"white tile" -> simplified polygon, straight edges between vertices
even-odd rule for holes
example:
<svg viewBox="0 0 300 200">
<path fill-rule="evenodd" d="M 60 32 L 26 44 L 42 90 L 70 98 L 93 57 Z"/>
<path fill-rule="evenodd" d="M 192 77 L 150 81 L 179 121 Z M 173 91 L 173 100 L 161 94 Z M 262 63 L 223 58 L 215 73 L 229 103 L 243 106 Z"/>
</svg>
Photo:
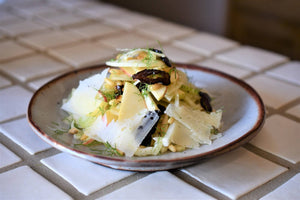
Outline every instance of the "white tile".
<svg viewBox="0 0 300 200">
<path fill-rule="evenodd" d="M 37 153 L 48 149 L 52 147 L 46 143 L 34 133 L 30 127 L 26 118 L 21 118 L 23 119 L 20 119 L 1 124 L 0 125 L 0 129 L 4 134 L 5 135 L 32 155 Z"/>
<path fill-rule="evenodd" d="M 256 89 L 261 96 L 265 104 L 274 108 L 278 108 L 300 96 L 300 92 L 299 87 L 294 86 L 278 80 L 276 80 L 264 75 L 259 75 L 254 77 L 247 80 L 247 81 L 250 85 Z"/>
<path fill-rule="evenodd" d="M 5 38 L 6 34 L 4 34 L 4 33 L 0 31 L 0 40 L 4 38 Z"/>
<path fill-rule="evenodd" d="M 99 4 L 101 5 L 85 8 L 79 9 L 80 14 L 81 14 L 87 17 L 97 19 L 104 19 L 109 16 L 120 13 L 120 12 L 124 12 L 124 9 L 120 8 L 119 7 L 107 4 Z"/>
<path fill-rule="evenodd" d="M 233 50 L 222 53 L 216 56 L 217 59 L 233 64 L 239 65 L 254 71 L 259 71 L 285 62 L 289 59 L 287 57 L 282 55 L 271 52 L 261 49 L 249 46 L 242 46 L 242 47 L 234 49 Z"/>
<path fill-rule="evenodd" d="M 189 51 L 184 50 L 177 47 L 173 45 L 167 45 L 162 47 L 165 55 L 172 61 L 174 62 L 189 63 L 194 61 L 195 60 L 199 60 L 204 58 L 204 57 L 196 53 Z"/>
<path fill-rule="evenodd" d="M 211 55 L 237 46 L 239 44 L 238 43 L 223 37 L 218 36 L 206 33 L 197 33 L 186 37 L 182 39 L 176 40 L 174 43 L 176 46 L 199 53 L 200 53 L 207 56 L 211 56 Z"/>
<path fill-rule="evenodd" d="M 19 16 L 7 11 L 1 11 L 0 14 L 0 24 L 2 25 L 10 23 L 12 23 L 21 19 L 20 16 Z"/>
<path fill-rule="evenodd" d="M 32 53 L 34 52 L 30 49 L 22 46 L 13 41 L 9 40 L 1 42 L 0 43 L 0 49 L 5 49 L 5 51 L 1 51 L 0 57 L 0 61 L 3 61 L 14 58 L 21 56 L 27 55 Z"/>
<path fill-rule="evenodd" d="M 11 81 L 2 76 L 0 76 L 0 88 L 6 87 L 11 85 L 13 83 Z"/>
<path fill-rule="evenodd" d="M 300 104 L 297 105 L 287 110 L 286 112 L 299 118 L 300 118 Z"/>
<path fill-rule="evenodd" d="M 152 47 L 155 45 L 157 45 L 157 41 L 156 40 L 143 37 L 134 33 L 123 33 L 125 34 L 117 35 L 113 36 L 104 38 L 98 41 L 100 42 L 100 43 L 114 48 L 117 49 L 129 48 L 129 49 L 133 48 Z"/>
<path fill-rule="evenodd" d="M 97 200 L 112 199 L 143 199 L 147 200 L 158 199 L 186 199 L 184 200 L 201 199 L 209 200 L 216 199 L 212 197 L 188 184 L 166 171 L 161 172 L 157 172 L 150 175 L 124 187 L 113 192 L 107 195 L 97 199 Z"/>
<path fill-rule="evenodd" d="M 50 54 L 62 60 L 75 67 L 83 67 L 97 64 L 102 63 L 108 59 L 109 59 L 114 56 L 115 51 L 112 50 L 98 44 L 88 42 L 84 42 L 84 43 L 77 44 L 73 46 L 64 47 L 50 50 Z"/>
<path fill-rule="evenodd" d="M 13 164 L 21 161 L 21 159 L 16 155 L 8 149 L 5 146 L 0 143 L 0 156 L 1 154 L 0 161 L 0 168 L 2 168 Z"/>
<path fill-rule="evenodd" d="M 260 157 L 242 148 L 238 148 L 238 149 L 220 156 L 214 158 L 200 164 L 182 170 L 186 173 L 190 175 L 202 183 L 227 196 L 232 199 L 236 199 L 258 187 L 263 184 L 269 181 L 287 170 L 286 168 L 282 167 Z"/>
<path fill-rule="evenodd" d="M 28 85 L 29 87 L 35 90 L 39 89 L 39 88 L 45 84 L 59 75 L 60 74 L 54 74 L 56 75 L 49 76 L 39 79 L 29 82 Z"/>
<path fill-rule="evenodd" d="M 81 35 L 82 37 L 90 39 L 91 38 L 99 37 L 108 35 L 112 34 L 117 33 L 121 30 L 120 29 L 107 25 L 99 23 L 100 22 L 95 22 L 93 23 L 69 28 L 69 30 L 71 30 Z"/>
<path fill-rule="evenodd" d="M 70 67 L 51 58 L 45 56 L 41 54 L 35 54 L 35 55 L 20 59 L 15 60 L 13 61 L 0 64 L 0 70 L 1 70 L 12 76 L 13 76 L 21 81 L 25 82 L 26 81 L 43 76 L 49 75 L 68 70 Z"/>
<path fill-rule="evenodd" d="M 122 12 L 117 15 L 115 15 L 105 18 L 104 21 L 109 24 L 116 25 L 114 26 L 121 27 L 127 29 L 132 29 L 136 27 L 137 26 L 147 23 L 157 20 L 157 18 L 153 17 L 138 13 L 132 12 Z"/>
<path fill-rule="evenodd" d="M 165 41 L 169 41 L 175 38 L 186 35 L 190 34 L 190 33 L 194 32 L 194 30 L 190 28 L 177 24 L 164 21 L 155 21 L 150 23 L 149 23 L 139 26 L 137 30 L 139 33 L 155 38 L 155 39 L 163 42 Z"/>
<path fill-rule="evenodd" d="M 19 41 L 40 50 L 44 50 L 62 45 L 64 45 L 76 42 L 82 40 L 83 38 L 82 36 L 76 33 L 71 31 L 61 30 L 49 30 L 49 31 L 36 34 L 32 35 L 30 35 L 19 38 Z"/>
<path fill-rule="evenodd" d="M 196 64 L 198 65 L 214 69 L 218 70 L 236 77 L 239 78 L 243 78 L 251 74 L 251 71 L 246 69 L 230 65 L 219 61 L 214 59 L 206 59 L 208 60 L 201 61 Z"/>
<path fill-rule="evenodd" d="M 32 3 L 21 5 L 13 6 L 13 11 L 16 12 L 21 15 L 27 17 L 32 17 L 36 15 L 43 14 L 55 11 L 59 8 L 57 8 L 55 7 L 43 2 L 44 3 L 37 2 L 36 3 Z"/>
<path fill-rule="evenodd" d="M 300 188 L 300 173 L 297 174 L 285 183 L 279 187 L 262 198 L 260 199 L 263 200 L 279 200 L 286 199 L 293 200 L 300 199 L 300 192 L 299 194 Z"/>
<path fill-rule="evenodd" d="M 298 61 L 292 61 L 294 62 L 289 62 L 278 67 L 274 69 L 267 71 L 267 75 L 268 74 L 272 76 L 286 81 L 300 85 L 300 62 Z"/>
<path fill-rule="evenodd" d="M 77 190 L 85 195 L 88 195 L 102 188 L 111 184 L 127 177 L 133 174 L 133 172 L 124 171 L 116 170 L 101 166 L 97 164 L 75 157 L 65 153 L 62 153 L 43 159 L 40 161 L 63 178 L 65 179 L 77 189 Z"/>
<path fill-rule="evenodd" d="M 99 4 L 100 2 L 93 1 L 81 0 L 63 0 L 65 1 L 57 0 L 51 0 L 50 3 L 51 4 L 55 5 L 68 10 L 73 10 L 81 8 L 83 8 L 83 9 L 91 6 L 95 6 Z"/>
<path fill-rule="evenodd" d="M 266 151 L 291 162 L 295 164 L 300 162 L 300 145 L 299 147 L 300 136 L 299 132 L 300 128 L 300 124 L 287 118 L 283 117 L 279 115 L 273 115 L 267 119 L 266 123 L 260 132 L 250 143 Z"/>
<path fill-rule="evenodd" d="M 22 200 L 26 199 L 35 200 L 48 200 L 53 199 L 68 200 L 72 199 L 71 197 L 54 185 L 37 173 L 27 166 L 23 166 L 0 174 L 0 186 L 1 190 L 0 195 L 0 199 L 7 200 L 5 199 Z"/>
<path fill-rule="evenodd" d="M 1 90 L 0 91 L 0 111 L 1 109 L 0 116 L 0 122 L 6 120 L 23 115 L 27 112 L 27 107 L 30 99 L 32 95 L 32 93 L 24 89 L 19 86 L 10 86 L 12 87 L 5 88 Z"/>
<path fill-rule="evenodd" d="M 70 12 L 66 12 L 56 11 L 58 12 L 53 12 L 45 14 L 41 14 L 40 13 L 39 18 L 50 24 L 54 26 L 65 26 L 74 24 L 78 23 L 82 23 L 88 20 L 86 17 Z"/>
<path fill-rule="evenodd" d="M 2 2 L 4 6 L 7 6 L 8 8 L 12 6 L 19 6 L 17 5 L 23 6 L 21 5 L 26 4 L 34 3 L 37 1 L 35 0 L 8 0 L 10 1 L 6 1 Z"/>
<path fill-rule="evenodd" d="M 36 20 L 35 21 L 29 20 L 18 20 L 18 22 L 9 24 L 2 25 L 0 28 L 1 30 L 11 36 L 18 36 L 20 35 L 32 33 L 37 31 L 41 31 L 49 28 L 49 25 Z"/>
</svg>

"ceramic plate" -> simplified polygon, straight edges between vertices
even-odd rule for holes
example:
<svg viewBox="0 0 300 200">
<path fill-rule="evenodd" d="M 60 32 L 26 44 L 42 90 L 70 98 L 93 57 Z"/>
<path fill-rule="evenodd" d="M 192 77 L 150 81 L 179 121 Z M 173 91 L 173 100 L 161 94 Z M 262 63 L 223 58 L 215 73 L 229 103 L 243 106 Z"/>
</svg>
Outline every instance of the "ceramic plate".
<svg viewBox="0 0 300 200">
<path fill-rule="evenodd" d="M 200 88 L 204 88 L 210 92 L 214 99 L 213 104 L 213 108 L 220 108 L 224 109 L 222 130 L 223 136 L 213 141 L 212 145 L 202 145 L 201 147 L 184 151 L 185 152 L 168 153 L 157 156 L 141 157 L 123 157 L 109 156 L 101 150 L 102 144 L 97 148 L 86 147 L 82 145 L 74 145 L 75 141 L 70 134 L 63 134 L 59 131 L 54 131 L 55 127 L 61 129 L 67 128 L 62 121 L 68 114 L 61 110 L 62 100 L 68 96 L 73 88 L 78 86 L 79 81 L 103 70 L 107 66 L 103 65 L 81 69 L 67 73 L 49 82 L 36 91 L 31 100 L 28 109 L 28 120 L 30 125 L 36 134 L 51 145 L 60 150 L 90 161 L 106 166 L 117 169 L 139 171 L 148 171 L 165 170 L 183 167 L 199 162 L 199 161 L 228 151 L 238 147 L 247 142 L 257 134 L 263 124 L 265 116 L 265 109 L 262 101 L 258 94 L 246 83 L 236 78 L 218 71 L 198 66 L 186 64 L 177 64 L 178 69 L 185 71 L 192 82 Z"/>
</svg>

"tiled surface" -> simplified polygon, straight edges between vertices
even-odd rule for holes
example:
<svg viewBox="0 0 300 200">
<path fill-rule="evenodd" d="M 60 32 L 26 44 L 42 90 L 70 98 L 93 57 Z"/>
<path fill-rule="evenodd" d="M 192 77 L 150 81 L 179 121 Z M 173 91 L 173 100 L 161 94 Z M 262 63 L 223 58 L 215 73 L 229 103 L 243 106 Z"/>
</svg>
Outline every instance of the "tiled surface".
<svg viewBox="0 0 300 200">
<path fill-rule="evenodd" d="M 144 25 L 142 24 L 148 23 L 152 21 L 156 20 L 156 18 L 145 15 L 144 15 L 137 13 L 120 12 L 118 15 L 114 15 L 106 18 L 103 20 L 109 24 L 110 24 L 127 29 L 132 29 L 139 25 Z"/>
<path fill-rule="evenodd" d="M 23 82 L 37 78 L 42 76 L 49 75 L 60 72 L 68 70 L 70 67 L 66 65 L 44 55 L 37 54 L 35 55 L 24 58 L 1 64 L 0 65 L 0 70 L 1 70 L 10 75 L 13 76 Z"/>
<path fill-rule="evenodd" d="M 0 102 L 0 111 L 1 109 L 0 116 L 0 122 L 6 120 L 26 114 L 26 110 L 30 99 L 32 95 L 32 93 L 24 89 L 19 86 L 10 86 L 12 87 L 5 88 L 1 90 L 0 91 L 0 97 L 1 95 Z"/>
<path fill-rule="evenodd" d="M 30 49 L 22 46 L 15 42 L 10 40 L 8 40 L 0 42 L 0 49 L 2 49 L 0 56 L 0 62 L 3 61 L 18 57 L 22 56 L 27 55 L 33 52 L 34 51 Z M 6 49 L 5 50 L 5 51 L 2 50 Z"/>
<path fill-rule="evenodd" d="M 190 167 L 184 169 L 184 171 L 198 180 L 204 184 L 216 190 L 232 199 L 236 199 L 242 195 L 250 191 L 263 184 L 287 170 L 287 169 L 275 164 L 241 148 L 232 152 L 226 154 L 220 157 L 214 158 L 204 163 Z"/>
<path fill-rule="evenodd" d="M 40 21 L 34 20 L 36 21 L 26 20 L 18 20 L 17 22 L 8 24 L 2 25 L 0 29 L 4 32 L 11 36 L 14 36 L 27 34 L 32 33 L 37 31 L 41 31 L 46 29 L 50 26 L 48 24 L 44 24 Z"/>
<path fill-rule="evenodd" d="M 11 81 L 2 76 L 0 76 L 0 88 L 2 88 L 10 85 L 13 83 Z"/>
<path fill-rule="evenodd" d="M 277 115 L 273 115 L 267 119 L 266 123 L 261 132 L 258 136 L 253 139 L 250 143 L 266 151 L 276 155 L 291 162 L 295 164 L 300 162 L 300 145 L 299 147 L 300 136 L 299 132 L 300 128 L 300 124 L 293 121 L 284 117 Z"/>
<path fill-rule="evenodd" d="M 226 63 L 218 61 L 219 60 L 212 59 L 208 59 L 197 63 L 198 65 L 211 68 L 214 69 L 224 72 L 239 78 L 243 78 L 251 74 L 251 71 L 250 71 L 246 69 L 230 65 Z"/>
<path fill-rule="evenodd" d="M 104 47 L 99 44 L 96 44 L 88 42 L 82 42 L 84 43 L 77 44 L 73 46 L 64 47 L 51 50 L 50 49 L 50 54 L 55 57 L 59 59 L 64 61 L 70 65 L 76 67 L 81 67 L 85 66 L 98 64 L 102 62 L 103 62 L 114 55 L 115 51 Z"/>
<path fill-rule="evenodd" d="M 297 105 L 287 110 L 287 114 L 288 113 L 297 117 L 300 118 L 300 104 Z"/>
<path fill-rule="evenodd" d="M 0 24 L 2 25 L 13 22 L 20 19 L 21 18 L 17 15 L 15 15 L 8 11 L 1 11 L 0 14 Z"/>
<path fill-rule="evenodd" d="M 84 16 L 72 13 L 71 12 L 57 11 L 58 12 L 54 12 L 43 14 L 40 15 L 40 18 L 46 22 L 54 26 L 65 26 L 74 24 L 81 23 L 88 20 L 88 18 L 84 17 Z"/>
<path fill-rule="evenodd" d="M 0 153 L 0 199 L 74 199 L 78 200 L 105 199 L 216 199 L 223 200 L 236 199 L 241 200 L 266 199 L 299 199 L 299 141 L 300 107 L 299 61 L 291 61 L 285 56 L 261 49 L 240 44 L 224 37 L 202 32 L 153 17 L 134 12 L 99 1 L 83 0 L 9 0 L 0 6 Z M 34 91 L 47 82 L 66 71 L 103 62 L 117 53 L 116 49 L 146 47 L 162 48 L 170 59 L 175 62 L 192 63 L 219 70 L 246 81 L 260 94 L 267 107 L 267 114 L 265 126 L 253 140 L 237 150 L 201 162 L 197 165 L 180 169 L 161 172 L 135 173 L 116 170 L 94 164 L 58 151 L 36 136 L 27 123 L 26 115 L 28 103 Z"/>
<path fill-rule="evenodd" d="M 159 21 L 156 21 L 149 23 L 139 26 L 138 31 L 137 29 L 138 32 L 149 36 L 155 38 L 160 41 L 168 41 L 181 36 L 187 35 L 193 32 L 193 29 L 192 29 L 182 26 L 168 22 Z"/>
<path fill-rule="evenodd" d="M 143 37 L 135 33 L 126 33 L 119 35 L 115 35 L 101 39 L 99 40 L 99 44 L 100 43 L 113 48 L 114 49 L 116 49 L 121 48 L 119 49 L 130 48 L 149 47 L 151 47 L 158 44 L 156 40 L 151 38 Z"/>
<path fill-rule="evenodd" d="M 42 3 L 28 3 L 26 4 L 15 6 L 12 7 L 14 13 L 15 12 L 16 12 L 21 15 L 25 17 L 32 17 L 40 15 L 38 14 L 43 14 L 52 12 L 58 10 L 58 8 L 57 7 Z"/>
<path fill-rule="evenodd" d="M 181 180 L 174 176 L 168 172 L 157 172 L 152 174 L 118 190 L 101 198 L 96 200 L 113 199 L 138 199 L 142 197 L 142 199 L 188 199 L 205 199 L 210 200 L 215 199 L 197 189 L 187 184 Z M 181 188 L 179 193 L 178 188 Z"/>
<path fill-rule="evenodd" d="M 53 79 L 59 75 L 60 74 L 54 74 L 56 75 L 48 76 L 43 78 L 37 79 L 28 83 L 28 86 L 34 90 L 37 90 L 38 89 L 45 84 Z"/>
<path fill-rule="evenodd" d="M 231 51 L 225 52 L 221 54 L 216 56 L 216 58 L 229 63 L 239 65 L 254 71 L 259 71 L 279 64 L 283 63 L 287 61 L 287 57 L 271 52 L 257 48 L 248 46 L 242 46 L 242 47 L 234 49 Z"/>
<path fill-rule="evenodd" d="M 173 45 L 167 45 L 163 46 L 164 53 L 165 52 L 166 52 L 166 56 L 173 62 L 190 63 L 191 63 L 194 61 L 196 61 L 204 59 L 204 57 L 198 54 L 191 51 L 187 51 L 177 47 Z"/>
<path fill-rule="evenodd" d="M 0 174 L 0 180 L 1 178 L 0 185 L 1 190 L 0 197 L 2 199 L 12 199 L 16 200 L 27 199 L 37 200 L 44 199 L 61 199 L 67 200 L 72 198 L 40 175 L 27 166 L 24 166 L 17 168 L 7 172 Z"/>
<path fill-rule="evenodd" d="M 10 165 L 18 162 L 22 160 L 16 155 L 8 149 L 3 145 L 0 142 L 0 152 L 1 156 L 0 161 L 0 168 L 6 167 Z"/>
<path fill-rule="evenodd" d="M 0 128 L 1 132 L 5 135 L 32 155 L 50 148 L 50 145 L 49 145 L 40 139 L 33 131 L 30 127 L 26 118 L 22 118 L 17 120 L 16 120 L 1 124 L 0 123 Z"/>
<path fill-rule="evenodd" d="M 230 40 L 228 39 L 213 35 L 204 33 L 197 33 L 192 35 L 175 41 L 174 44 L 178 46 L 186 49 L 195 51 L 195 52 L 208 56 L 210 56 L 218 52 L 228 49 L 232 48 L 238 45 L 238 43 Z"/>
<path fill-rule="evenodd" d="M 31 46 L 40 50 L 44 50 L 72 43 L 79 41 L 84 38 L 82 36 L 78 34 L 71 31 L 59 30 L 51 30 L 37 34 L 26 36 L 20 38 L 19 41 L 27 45 Z"/>
<path fill-rule="evenodd" d="M 88 8 L 77 8 L 79 9 L 79 13 L 87 17 L 95 19 L 105 19 L 105 18 L 119 13 L 124 11 L 125 10 L 118 7 L 110 5 L 104 4 L 102 4 L 98 6 L 93 6 L 87 9 Z"/>
<path fill-rule="evenodd" d="M 300 85 L 300 62 L 289 62 L 287 63 L 269 71 L 267 73 L 275 77 L 286 81 Z"/>
<path fill-rule="evenodd" d="M 88 39 L 93 38 L 115 34 L 120 31 L 120 29 L 112 26 L 106 25 L 98 22 L 94 22 L 89 24 L 69 28 L 69 30 L 71 30 L 79 34 L 83 37 Z"/>
<path fill-rule="evenodd" d="M 72 184 L 77 190 L 85 195 L 88 195 L 102 188 L 127 177 L 133 174 L 133 172 L 121 171 L 116 170 L 101 166 L 79 158 L 70 155 L 65 153 L 61 153 L 54 156 L 41 160 L 41 162 Z"/>
<path fill-rule="evenodd" d="M 299 173 L 293 177 L 287 182 L 278 188 L 274 191 L 260 199 L 262 200 L 272 200 L 291 199 L 300 199 L 300 195 L 299 191 L 300 187 L 300 175 Z"/>
<path fill-rule="evenodd" d="M 282 106 L 287 102 L 289 102 L 295 99 L 300 96 L 300 92 L 299 87 L 292 85 L 286 83 L 269 77 L 264 75 L 259 75 L 251 78 L 246 81 L 255 88 L 262 97 L 266 105 L 270 106 L 274 108 L 278 108 Z"/>
</svg>

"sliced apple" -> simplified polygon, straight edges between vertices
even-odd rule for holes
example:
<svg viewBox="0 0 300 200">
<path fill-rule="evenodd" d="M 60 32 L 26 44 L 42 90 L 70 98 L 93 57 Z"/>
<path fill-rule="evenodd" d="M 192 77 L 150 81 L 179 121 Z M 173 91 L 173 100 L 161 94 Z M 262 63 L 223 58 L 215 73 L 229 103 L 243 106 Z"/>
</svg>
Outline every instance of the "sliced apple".
<svg viewBox="0 0 300 200">
<path fill-rule="evenodd" d="M 128 82 L 126 82 L 124 86 L 124 89 L 121 103 L 118 120 L 120 121 L 131 118 L 132 117 L 138 113 L 140 113 L 147 109 L 146 106 L 144 99 L 140 92 L 136 86 Z"/>
<path fill-rule="evenodd" d="M 120 67 L 120 68 L 123 72 L 131 77 L 132 75 L 142 70 L 147 69 L 144 67 Z"/>
<path fill-rule="evenodd" d="M 167 86 L 163 85 L 159 83 L 157 84 L 149 85 L 149 89 L 157 101 L 159 101 L 163 98 L 167 91 Z"/>
<path fill-rule="evenodd" d="M 110 74 L 109 79 L 112 80 L 117 80 L 130 81 L 132 80 L 131 75 L 130 76 L 127 72 L 126 74 L 125 71 L 120 69 L 110 69 Z"/>
<path fill-rule="evenodd" d="M 145 100 L 146 105 L 149 111 L 152 111 L 159 110 L 159 109 L 153 99 L 150 94 L 145 94 L 147 95 L 143 95 Z"/>
</svg>

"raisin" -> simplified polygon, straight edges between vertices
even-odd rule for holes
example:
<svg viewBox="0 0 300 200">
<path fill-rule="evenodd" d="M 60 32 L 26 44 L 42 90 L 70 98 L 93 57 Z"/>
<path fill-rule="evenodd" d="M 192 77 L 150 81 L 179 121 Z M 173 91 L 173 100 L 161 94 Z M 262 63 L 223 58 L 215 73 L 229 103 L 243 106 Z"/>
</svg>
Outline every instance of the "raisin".
<svg viewBox="0 0 300 200">
<path fill-rule="evenodd" d="M 160 58 L 168 67 L 172 67 L 172 66 L 168 58 L 166 57 L 160 57 Z"/>
<path fill-rule="evenodd" d="M 201 98 L 200 101 L 200 103 L 204 110 L 208 112 L 212 112 L 212 107 L 210 103 L 211 99 L 209 95 L 207 93 L 199 91 L 199 93 L 198 93 Z"/>
<path fill-rule="evenodd" d="M 151 84 L 149 85 L 153 84 L 160 83 L 164 85 L 169 85 L 170 83 L 170 76 L 167 72 L 155 69 L 146 69 L 132 75 L 133 80 L 134 79 L 137 79 L 141 81 L 142 83 Z"/>
<path fill-rule="evenodd" d="M 115 98 L 116 98 L 124 93 L 123 92 L 124 85 L 116 85 L 115 88 L 116 89 L 115 94 Z"/>
<path fill-rule="evenodd" d="M 163 54 L 164 53 L 160 50 L 153 48 L 149 48 L 149 50 L 150 50 L 157 53 Z"/>
</svg>

